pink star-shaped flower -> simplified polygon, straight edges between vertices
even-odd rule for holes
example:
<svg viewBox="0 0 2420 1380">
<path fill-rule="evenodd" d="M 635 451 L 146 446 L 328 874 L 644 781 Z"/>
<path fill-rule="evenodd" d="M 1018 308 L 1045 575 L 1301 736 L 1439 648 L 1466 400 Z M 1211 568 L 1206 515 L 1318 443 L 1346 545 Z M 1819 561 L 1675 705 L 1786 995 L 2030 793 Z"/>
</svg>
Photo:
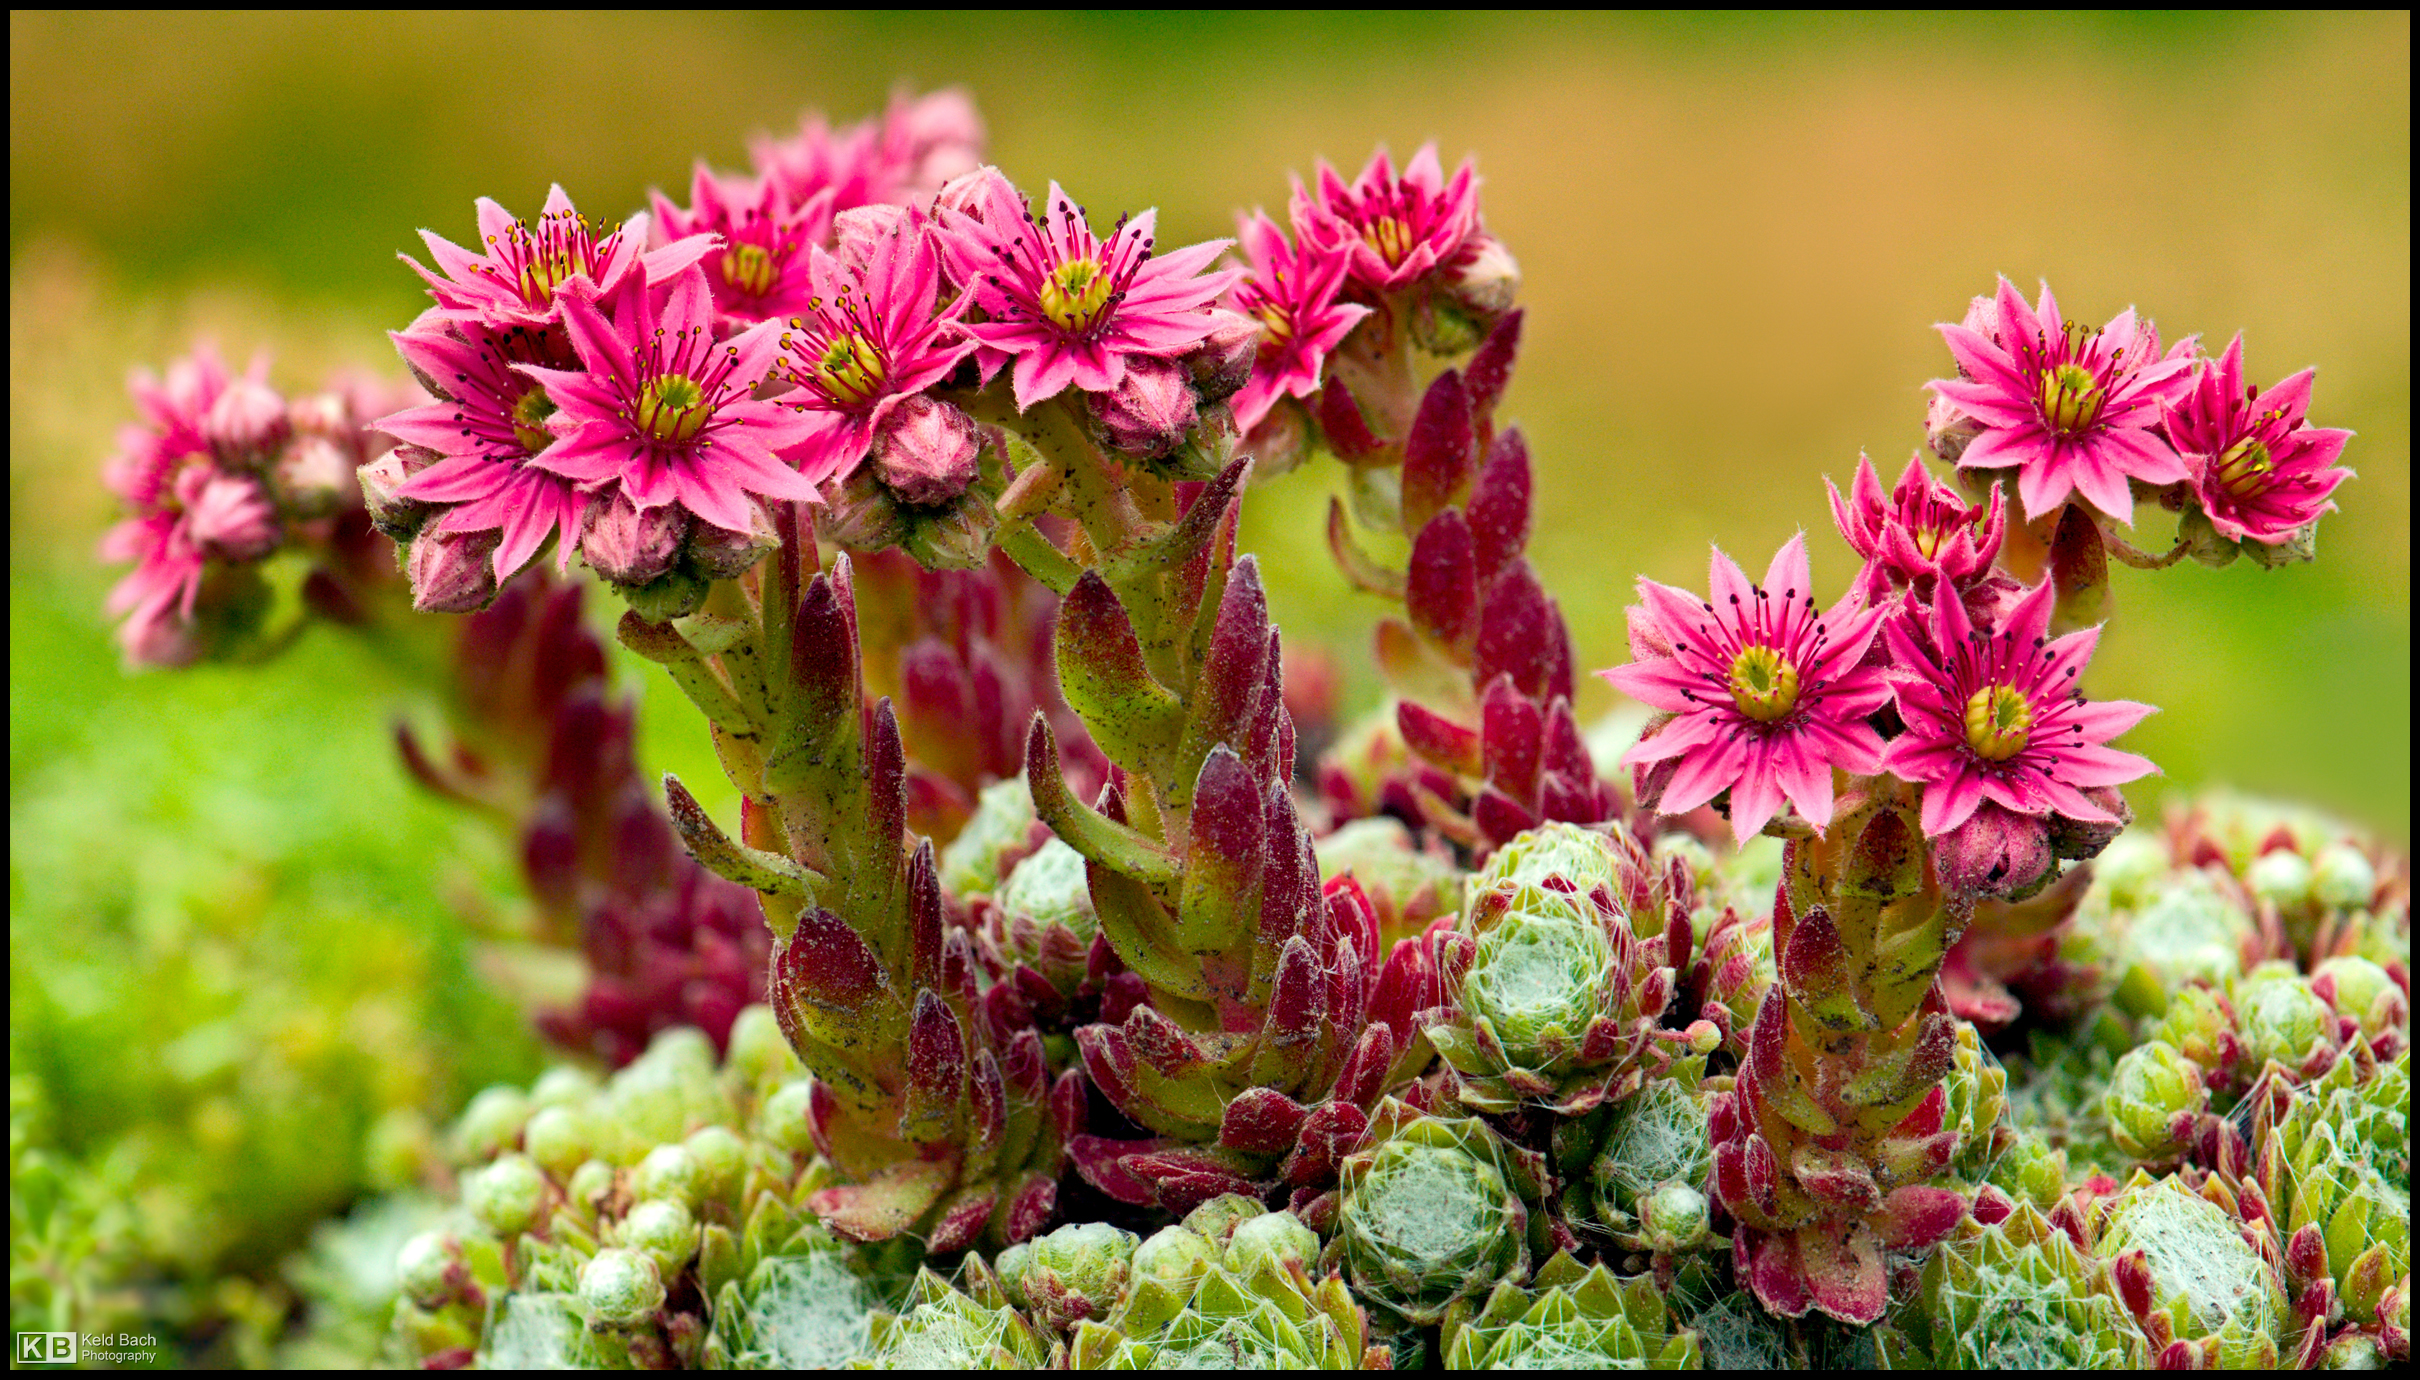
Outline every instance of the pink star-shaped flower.
<svg viewBox="0 0 2420 1380">
<path fill-rule="evenodd" d="M 582 367 L 575 372 L 522 364 L 513 367 L 542 384 L 558 410 L 547 423 L 558 439 L 527 463 L 575 481 L 586 491 L 615 486 L 642 512 L 671 503 L 728 532 L 751 530 L 747 496 L 812 500 L 817 489 L 778 456 L 807 439 L 807 422 L 786 406 L 750 396 L 767 376 L 780 349 L 780 322 L 764 322 L 721 342 L 714 339 L 712 298 L 703 271 L 692 265 L 672 280 L 660 317 L 645 274 L 626 275 L 604 313 L 581 292 L 563 295 L 563 320 Z"/>
<path fill-rule="evenodd" d="M 1944 581 L 1934 594 L 1926 640 L 1901 620 L 1892 620 L 1885 633 L 1895 664 L 1893 693 L 1907 730 L 1889 743 L 1883 769 L 1925 786 L 1920 825 L 1928 836 L 1939 836 L 1966 822 L 1986 799 L 2017 814 L 2040 816 L 2051 813 L 2086 822 L 2112 823 L 2115 817 L 2083 796 L 2083 790 L 2119 785 L 2155 770 L 2149 759 L 2103 746 L 2153 711 L 2150 706 L 2127 701 L 2087 702 L 2077 688 L 2078 677 L 2097 643 L 2098 627 L 2050 640 L 2045 637 L 2055 592 L 2047 579 L 2010 608 L 1995 630 L 1977 630 L 1953 588 Z"/>
<path fill-rule="evenodd" d="M 1310 190 L 1296 181 L 1288 212 L 1298 235 L 1322 253 L 1346 256 L 1353 279 L 1379 293 L 1404 286 L 1452 260 L 1479 227 L 1474 168 L 1467 159 L 1449 182 L 1443 174 L 1434 143 L 1424 145 L 1398 176 L 1384 147 L 1378 150 L 1351 185 L 1323 160 Z"/>
<path fill-rule="evenodd" d="M 2127 309 L 2096 331 L 2065 324 L 2046 282 L 2037 307 L 2029 308 L 2009 280 L 2002 278 L 1992 310 L 1972 318 L 1992 329 L 1956 324 L 1939 325 L 1963 376 L 1927 385 L 1982 427 L 1958 461 L 1963 467 L 2018 469 L 2018 488 L 2027 520 L 2045 517 L 2077 493 L 2113 519 L 2131 524 L 2130 478 L 2159 486 L 2187 479 L 2188 469 L 2157 431 L 2162 409 L 2189 388 L 2194 342 L 2189 338 L 2162 355 L 2157 330 Z"/>
<path fill-rule="evenodd" d="M 1013 359 L 1013 392 L 1021 411 L 1071 388 L 1106 394 L 1122 383 L 1130 357 L 1174 358 L 1202 342 L 1217 322 L 1206 310 L 1242 275 L 1240 270 L 1204 272 L 1230 241 L 1215 240 L 1154 256 L 1154 210 L 1120 220 L 1106 241 L 1093 233 L 1084 214 L 1054 181 L 1038 219 L 1016 204 L 1003 179 L 981 190 L 990 201 L 977 217 L 942 206 L 945 250 L 954 276 L 968 285 L 987 320 L 965 326 L 994 362 Z"/>
<path fill-rule="evenodd" d="M 557 408 L 539 382 L 513 366 L 557 363 L 549 332 L 518 326 L 497 330 L 475 321 L 448 322 L 434 310 L 404 332 L 391 334 L 398 351 L 415 372 L 442 390 L 439 399 L 380 418 L 373 428 L 441 457 L 399 488 L 398 497 L 451 506 L 434 521 L 434 532 L 499 531 L 491 567 L 500 585 L 540 550 L 549 536 L 558 534 L 558 568 L 567 568 L 587 501 L 570 478 L 529 463 L 555 443 L 548 422 Z"/>
<path fill-rule="evenodd" d="M 1305 397 L 1318 388 L 1325 359 L 1371 308 L 1336 301 L 1349 267 L 1349 256 L 1304 248 L 1299 252 L 1265 214 L 1258 212 L 1239 220 L 1239 241 L 1251 271 L 1232 291 L 1232 307 L 1259 320 L 1264 327 L 1249 379 L 1229 401 L 1239 430 L 1248 431 L 1259 423 L 1280 396 Z"/>
<path fill-rule="evenodd" d="M 939 257 L 923 217 L 911 210 L 869 236 L 846 263 L 816 247 L 808 255 L 809 301 L 780 338 L 779 373 L 798 386 L 776 400 L 803 420 L 807 433 L 792 454 L 804 476 L 816 483 L 849 474 L 866 455 L 877 430 L 900 401 L 925 390 L 949 375 L 976 346 L 955 318 L 963 299 L 945 311 L 937 309 Z"/>
<path fill-rule="evenodd" d="M 434 273 L 406 255 L 399 256 L 425 279 L 441 310 L 454 317 L 476 319 L 497 327 L 544 325 L 558 319 L 558 294 L 576 280 L 585 280 L 597 296 L 610 298 L 635 268 L 651 281 L 662 282 L 716 248 L 712 239 L 684 239 L 650 252 L 642 252 L 649 230 L 643 215 L 610 232 L 580 216 L 560 184 L 553 186 L 535 227 L 516 220 L 492 199 L 480 198 L 476 204 L 481 253 L 468 251 L 425 229 L 420 233 L 440 271 Z"/>
<path fill-rule="evenodd" d="M 1729 790 L 1734 835 L 1742 842 L 1759 832 L 1787 799 L 1818 830 L 1830 823 L 1834 802 L 1832 768 L 1867 774 L 1880 769 L 1882 741 L 1863 719 L 1891 697 L 1879 669 L 1859 665 L 1883 615 L 1846 597 L 1825 614 L 1816 612 L 1803 533 L 1776 553 L 1763 587 L 1751 586 L 1738 566 L 1717 549 L 1711 558 L 1709 601 L 1647 579 L 1639 580 L 1641 603 L 1631 608 L 1632 663 L 1598 673 L 1633 699 L 1676 716 L 1624 756 L 1626 766 L 1678 760 L 1655 808 L 1662 814 L 1682 814 Z"/>
<path fill-rule="evenodd" d="M 2260 394 L 2243 384 L 2240 333 L 2217 361 L 2205 361 L 2190 391 L 2168 409 L 2165 428 L 2169 440 L 2190 464 L 2195 495 L 2214 528 L 2230 540 L 2279 545 L 2335 507 L 2329 496 L 2353 472 L 2334 466 L 2353 432 L 2307 425 L 2306 415 L 2315 370 L 2305 369 Z"/>
</svg>

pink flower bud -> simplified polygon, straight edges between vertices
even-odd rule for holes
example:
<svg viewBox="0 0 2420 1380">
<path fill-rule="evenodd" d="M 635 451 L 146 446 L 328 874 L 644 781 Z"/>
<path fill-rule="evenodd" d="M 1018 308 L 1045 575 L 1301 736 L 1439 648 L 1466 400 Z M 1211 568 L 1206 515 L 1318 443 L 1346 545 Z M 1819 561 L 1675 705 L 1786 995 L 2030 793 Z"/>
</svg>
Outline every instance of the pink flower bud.
<svg viewBox="0 0 2420 1380">
<path fill-rule="evenodd" d="M 276 547 L 280 535 L 277 516 L 260 481 L 249 476 L 228 474 L 195 467 L 185 478 L 199 482 L 190 485 L 180 481 L 193 539 L 212 557 L 239 563 L 259 560 Z"/>
<path fill-rule="evenodd" d="M 1970 443 L 1982 430 L 1981 423 L 1963 412 L 1957 405 L 1936 394 L 1928 403 L 1925 422 L 1928 448 L 1943 460 L 1953 464 L 1957 463 Z"/>
<path fill-rule="evenodd" d="M 981 439 L 976 423 L 958 408 L 922 394 L 901 399 L 874 440 L 870 455 L 879 478 L 902 503 L 918 506 L 934 506 L 954 500 L 977 477 Z"/>
<path fill-rule="evenodd" d="M 1502 242 L 1483 230 L 1471 235 L 1449 265 L 1444 276 L 1449 289 L 1465 309 L 1480 316 L 1495 316 L 1511 308 L 1520 286 L 1520 271 L 1516 261 Z"/>
<path fill-rule="evenodd" d="M 1204 402 L 1224 401 L 1248 383 L 1266 327 L 1261 322 L 1240 313 L 1219 309 L 1210 313 L 1216 322 L 1203 342 L 1183 358 L 1186 369 Z"/>
<path fill-rule="evenodd" d="M 771 518 L 760 502 L 748 498 L 749 528 L 746 532 L 732 531 L 701 520 L 696 523 L 691 533 L 688 548 L 689 561 L 699 573 L 710 579 L 736 578 L 750 569 L 779 543 Z"/>
<path fill-rule="evenodd" d="M 412 542 L 408 566 L 416 610 L 423 612 L 470 612 L 485 606 L 497 591 L 491 560 L 502 533 L 497 530 L 457 533 L 427 532 Z"/>
<path fill-rule="evenodd" d="M 1255 475 L 1263 478 L 1287 472 L 1297 467 L 1308 453 L 1310 434 L 1307 415 L 1293 399 L 1281 399 L 1246 433 L 1238 449 L 1255 458 Z"/>
<path fill-rule="evenodd" d="M 179 667 L 191 664 L 200 657 L 201 647 L 195 628 L 182 617 L 177 602 L 148 601 L 138 606 L 116 633 L 129 666 Z"/>
<path fill-rule="evenodd" d="M 427 503 L 400 497 L 401 488 L 430 462 L 425 451 L 393 450 L 360 466 L 355 475 L 367 510 L 376 529 L 398 543 L 409 543 L 432 512 Z"/>
<path fill-rule="evenodd" d="M 224 459 L 258 462 L 265 459 L 292 433 L 283 398 L 265 384 L 248 377 L 231 381 L 202 420 L 202 432 Z"/>
<path fill-rule="evenodd" d="M 2043 817 L 2017 814 L 1986 800 L 1966 822 L 1936 838 L 1933 859 L 1943 888 L 1966 895 L 2010 897 L 2027 891 L 2047 876 L 2054 863 L 2047 820 Z"/>
<path fill-rule="evenodd" d="M 936 198 L 936 210 L 957 211 L 984 222 L 989 208 L 995 205 L 1023 205 L 1023 199 L 996 166 L 985 165 L 951 178 L 941 189 Z"/>
<path fill-rule="evenodd" d="M 581 554 L 598 573 L 619 586 L 645 585 L 671 568 L 688 533 L 688 515 L 675 503 L 641 511 L 618 489 L 610 498 L 591 502 L 585 515 L 580 542 Z"/>
<path fill-rule="evenodd" d="M 355 466 L 351 454 L 336 440 L 320 434 L 303 434 L 288 447 L 273 467 L 272 480 L 276 491 L 287 507 L 303 517 L 323 517 L 344 508 L 355 491 Z"/>
<path fill-rule="evenodd" d="M 2058 858 L 2084 860 L 2098 856 L 2132 820 L 2132 811 L 2117 787 L 2097 787 L 2082 790 L 2086 799 L 2114 817 L 2107 821 L 2082 821 L 2054 814 L 2049 821 L 2048 837 L 2051 849 Z"/>
<path fill-rule="evenodd" d="M 1088 400 L 1110 446 L 1131 455 L 1150 459 L 1167 454 L 1179 445 L 1197 417 L 1197 400 L 1183 369 L 1173 362 L 1146 357 L 1130 358 L 1124 380 L 1110 393 L 1088 395 Z"/>
<path fill-rule="evenodd" d="M 295 400 L 288 408 L 288 419 L 294 434 L 304 436 L 317 436 L 338 441 L 349 441 L 359 430 L 349 397 L 340 391 L 324 391 Z"/>
</svg>

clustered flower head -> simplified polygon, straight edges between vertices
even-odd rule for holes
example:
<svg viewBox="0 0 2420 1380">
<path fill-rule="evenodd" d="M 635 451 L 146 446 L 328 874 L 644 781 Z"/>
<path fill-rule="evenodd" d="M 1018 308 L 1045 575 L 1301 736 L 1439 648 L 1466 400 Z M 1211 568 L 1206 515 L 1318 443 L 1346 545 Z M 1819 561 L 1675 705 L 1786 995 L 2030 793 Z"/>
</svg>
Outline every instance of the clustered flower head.
<svg viewBox="0 0 2420 1380">
<path fill-rule="evenodd" d="M 362 434 L 358 399 L 290 404 L 204 355 L 137 389 L 148 419 L 113 462 L 130 652 L 165 660 L 277 549 L 372 525 L 400 542 L 420 609 L 469 611 L 454 670 L 466 728 L 445 767 L 402 735 L 421 780 L 514 820 L 540 938 L 587 952 L 590 984 L 540 1028 L 624 1070 L 481 1094 L 454 1135 L 464 1212 L 403 1250 L 388 1358 L 448 1365 L 1556 1365 L 1912 1359 L 1982 1363 L 2408 1358 L 2409 875 L 2383 851 L 2283 832 L 2252 846 L 2187 826 L 2170 871 L 2142 867 L 2121 788 L 2154 768 L 2110 744 L 2151 710 L 2084 694 L 2115 559 L 2152 569 L 2221 541 L 2307 554 L 2347 435 L 2307 425 L 2308 371 L 2262 394 L 2243 387 L 2240 340 L 2214 361 L 2125 314 L 2089 332 L 2002 284 L 1945 333 L 1961 376 L 1935 383 L 1927 429 L 1953 480 L 1913 460 L 1888 492 L 1864 458 L 1830 513 L 1861 568 L 1827 603 L 1800 534 L 1753 581 L 1717 547 L 1704 595 L 1641 579 L 1614 685 L 1653 713 L 1620 758 L 1579 727 L 1570 628 L 1524 554 L 1534 515 L 1528 440 L 1498 419 L 1521 341 L 1515 265 L 1481 220 L 1471 164 L 1446 177 L 1434 148 L 1295 185 L 1286 228 L 1255 211 L 1228 240 L 1160 252 L 1153 211 L 1098 223 L 1054 181 L 1037 203 L 984 163 L 972 105 L 946 92 L 838 130 L 818 117 L 618 226 L 581 217 L 559 187 L 533 226 L 482 199 L 472 249 L 429 235 L 431 306 L 393 341 L 430 396 L 383 410 L 392 453 Z M 1333 735 L 1291 676 L 1256 558 L 1237 549 L 1252 478 L 1324 450 L 1351 470 L 1326 534 L 1346 580 L 1389 603 L 1376 653 L 1396 698 L 1302 779 L 1296 757 Z M 550 545 L 563 572 L 576 553 L 629 602 L 617 635 L 698 705 L 742 806 L 730 832 L 672 777 L 657 815 L 574 591 L 525 569 Z M 1981 1034 L 2102 1002 L 2068 1063 Z M 2117 538 L 2141 495 L 2184 515 L 2186 541 L 2164 558 Z M 2082 1112 L 2020 1135 L 2010 1109 L 2053 1102 Z M 1354 521 L 1385 528 L 1402 569 L 1361 547 Z M 1778 1325 L 1815 1311 L 1867 1332 Z"/>
<path fill-rule="evenodd" d="M 366 380 L 340 380 L 321 392 L 290 401 L 269 385 L 266 354 L 237 376 L 206 346 L 169 366 L 163 379 L 138 370 L 128 386 L 144 420 L 122 428 L 103 477 L 127 514 L 100 542 L 101 559 L 135 563 L 108 596 L 109 614 L 122 618 L 118 636 L 129 664 L 180 665 L 205 656 L 241 656 L 285 635 L 268 627 L 272 597 L 259 572 L 280 551 L 299 551 L 313 563 L 315 577 L 304 589 L 319 615 L 352 621 L 366 615 L 361 579 L 376 577 L 362 559 L 371 541 L 354 472 L 393 444 L 363 421 L 411 395 L 408 390 Z"/>
</svg>

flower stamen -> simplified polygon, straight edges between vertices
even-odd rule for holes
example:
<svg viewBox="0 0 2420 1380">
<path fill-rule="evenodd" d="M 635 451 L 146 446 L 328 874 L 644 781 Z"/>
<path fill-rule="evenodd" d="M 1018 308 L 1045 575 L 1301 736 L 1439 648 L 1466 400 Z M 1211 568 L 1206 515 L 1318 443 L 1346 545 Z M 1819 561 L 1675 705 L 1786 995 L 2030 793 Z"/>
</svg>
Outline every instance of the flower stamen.
<svg viewBox="0 0 2420 1380">
<path fill-rule="evenodd" d="M 1964 715 L 1965 736 L 1968 747 L 1986 761 L 2003 762 L 2015 756 L 2027 746 L 2034 717 L 2032 707 L 2024 695 L 2011 686 L 1994 684 L 1978 689 L 1968 700 Z"/>
<path fill-rule="evenodd" d="M 2080 435 L 2098 419 L 2104 397 L 2091 373 L 2075 363 L 2062 363 L 2042 375 L 2040 403 L 2044 420 L 2051 429 L 2065 435 Z"/>
<path fill-rule="evenodd" d="M 700 385 L 684 374 L 674 373 L 651 379 L 641 387 L 636 418 L 639 427 L 660 441 L 675 444 L 689 440 L 700 431 L 713 412 Z"/>
<path fill-rule="evenodd" d="M 1743 648 L 1733 660 L 1727 682 L 1735 705 L 1742 714 L 1759 723 L 1773 723 L 1787 716 L 1796 706 L 1800 687 L 1798 668 L 1771 645 L 1752 645 Z"/>
</svg>

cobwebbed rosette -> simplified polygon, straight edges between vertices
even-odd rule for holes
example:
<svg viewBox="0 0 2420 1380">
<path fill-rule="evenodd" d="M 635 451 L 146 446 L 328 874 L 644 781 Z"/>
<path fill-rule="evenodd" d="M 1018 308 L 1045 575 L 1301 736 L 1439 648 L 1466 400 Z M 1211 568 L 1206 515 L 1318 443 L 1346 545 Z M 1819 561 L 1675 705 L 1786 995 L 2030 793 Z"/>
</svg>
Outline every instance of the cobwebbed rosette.
<svg viewBox="0 0 2420 1380">
<path fill-rule="evenodd" d="M 1505 1282 L 1492 1289 L 1483 1307 L 1472 1308 L 1470 1299 L 1458 1302 L 1446 1315 L 1441 1336 L 1447 1370 L 1488 1370 L 1696 1369 L 1700 1360 L 1695 1333 L 1677 1326 L 1654 1283 L 1644 1277 L 1616 1278 L 1602 1263 L 1583 1268 L 1569 1253 L 1558 1253 L 1538 1274 L 1530 1290 Z"/>
<path fill-rule="evenodd" d="M 2144 1337 L 2119 1297 L 2106 1262 L 2086 1253 L 2030 1203 L 2021 1203 L 1991 1226 L 1969 1218 L 1925 1261 L 1919 1286 L 1892 1315 L 1883 1332 L 1882 1349 L 1894 1368 L 1957 1370 L 2100 1370 L 2144 1368 L 2148 1360 Z"/>
<path fill-rule="evenodd" d="M 1604 887 L 1583 896 L 1551 882 L 1538 887 L 1506 882 L 1475 897 L 1465 932 L 1441 941 L 1442 973 L 1450 1003 L 1423 1021 L 1431 1042 L 1454 1072 L 1456 1100 L 1475 1110 L 1502 1113 L 1529 1101 L 1571 1116 L 1637 1091 L 1675 1041 L 1657 1039 L 1659 1021 L 1673 990 L 1668 946 L 1634 936 Z"/>
<path fill-rule="evenodd" d="M 1361 1296 L 1413 1324 L 1435 1324 L 1455 1301 L 1480 1294 L 1498 1282 L 1517 1282 L 1529 1273 L 1529 1205 L 1542 1188 L 1543 1165 L 1537 1157 L 1506 1143 L 1479 1118 L 1448 1119 L 1426 1116 L 1390 1098 L 1373 1118 L 1370 1141 L 1344 1161 L 1335 1233 L 1322 1260 L 1342 1267 Z"/>
</svg>

